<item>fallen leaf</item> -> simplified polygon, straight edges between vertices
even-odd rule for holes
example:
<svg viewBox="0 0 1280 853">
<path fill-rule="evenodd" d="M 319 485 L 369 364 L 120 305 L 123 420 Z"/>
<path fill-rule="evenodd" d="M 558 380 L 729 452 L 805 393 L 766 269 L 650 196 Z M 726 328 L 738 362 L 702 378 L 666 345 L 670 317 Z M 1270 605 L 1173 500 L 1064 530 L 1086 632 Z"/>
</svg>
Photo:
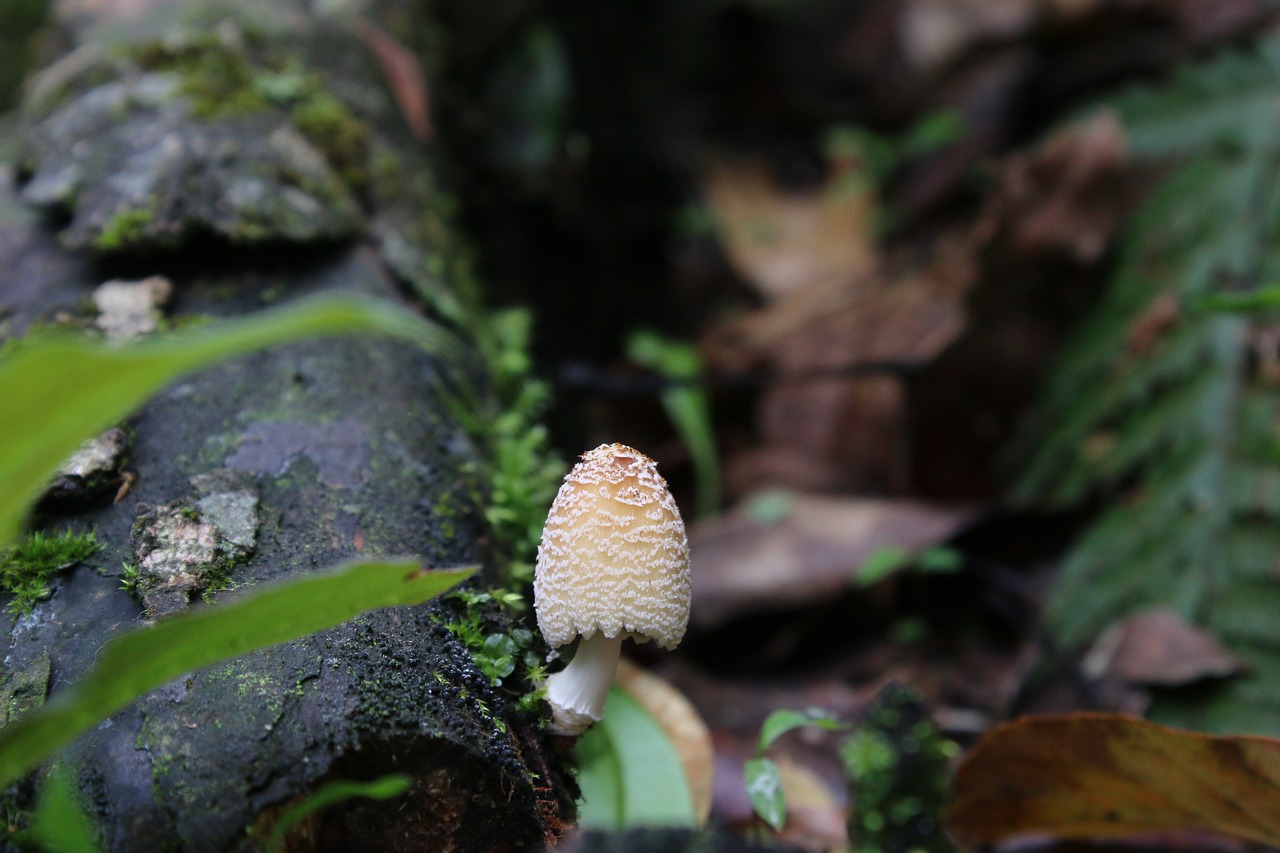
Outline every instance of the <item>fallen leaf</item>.
<svg viewBox="0 0 1280 853">
<path fill-rule="evenodd" d="M 1061 129 L 1032 150 L 1016 153 L 1006 160 L 995 202 L 987 214 L 989 224 L 1006 229 L 1011 247 L 1023 253 L 1061 252 L 1081 263 L 1094 263 L 1101 258 L 1121 224 L 1125 205 L 1116 203 L 1126 195 L 1124 178 L 1128 163 L 1127 143 L 1118 116 L 1104 109 L 1083 123 Z"/>
<path fill-rule="evenodd" d="M 732 265 L 761 295 L 770 301 L 813 288 L 841 287 L 854 277 L 867 273 L 877 261 L 874 222 L 877 204 L 871 180 L 858 180 L 857 163 L 846 163 L 821 186 L 794 192 L 781 186 L 765 163 L 752 159 L 725 159 L 712 163 L 702 180 L 703 192 L 715 216 L 719 236 Z"/>
<path fill-rule="evenodd" d="M 690 534 L 693 567 L 693 619 L 700 628 L 708 628 L 742 612 L 801 605 L 821 601 L 850 587 L 860 564 L 875 552 L 888 547 L 900 547 L 912 551 L 934 545 L 953 534 L 974 515 L 973 509 L 943 507 L 910 501 L 840 498 L 800 494 L 780 495 L 776 493 L 742 505 L 720 516 L 693 524 Z M 778 505 L 769 515 L 758 510 L 770 501 Z"/>
<path fill-rule="evenodd" d="M 901 41 L 904 58 L 909 66 L 924 74 L 932 74 L 977 47 L 995 41 L 1012 41 L 1027 34 L 1035 23 L 1039 11 L 1038 4 L 1027 0 L 916 0 L 906 4 L 902 14 Z"/>
<path fill-rule="evenodd" d="M 1082 662 L 1082 671 L 1091 678 L 1115 677 L 1128 683 L 1171 687 L 1182 686 L 1209 677 L 1225 677 L 1241 671 L 1243 665 L 1209 631 L 1189 623 L 1170 608 L 1155 608 L 1137 614 L 1111 627 L 1100 636 Z"/>
<path fill-rule="evenodd" d="M 906 258 L 881 274 L 849 280 L 840 288 L 817 287 L 801 291 L 756 312 L 730 320 L 712 331 L 705 342 L 708 365 L 715 372 L 734 373 L 760 366 L 777 378 L 761 394 L 757 424 L 759 445 L 726 460 L 725 481 L 729 491 L 737 494 L 768 486 L 820 491 L 901 491 L 907 482 L 906 391 L 900 371 L 930 361 L 959 335 L 964 326 L 963 298 L 975 279 L 974 243 L 963 239 L 944 240 L 928 259 Z M 849 372 L 851 365 L 883 364 L 879 375 Z"/>
<path fill-rule="evenodd" d="M 995 844 L 1014 836 L 1032 833 L 1061 838 L 1088 839 L 1116 838 L 1166 830 L 1189 830 L 1207 832 L 1268 845 L 1280 845 L 1280 740 L 1257 736 L 1215 737 L 1154 724 L 1138 718 L 1106 714 L 1077 714 L 1060 716 L 1030 717 L 1007 723 L 988 733 L 962 762 L 957 772 L 955 795 L 949 818 L 950 831 L 966 844 Z"/>
<path fill-rule="evenodd" d="M 624 659 L 620 663 L 615 682 L 643 707 L 665 731 L 676 751 L 685 772 L 693 802 L 694 813 L 699 825 L 705 825 L 711 810 L 713 762 L 714 758 L 711 737 L 706 725 L 688 699 L 670 683 Z"/>
<path fill-rule="evenodd" d="M 777 842 L 784 846 L 793 846 L 805 851 L 832 851 L 846 848 L 848 841 L 846 810 L 842 803 L 816 773 L 803 765 L 783 757 L 776 760 L 786 807 L 786 822 L 777 836 Z"/>
<path fill-rule="evenodd" d="M 356 21 L 355 33 L 374 55 L 387 86 L 414 138 L 421 142 L 427 142 L 432 138 L 433 128 L 430 117 L 430 103 L 425 74 L 416 56 L 389 33 L 369 21 L 361 19 Z"/>
</svg>

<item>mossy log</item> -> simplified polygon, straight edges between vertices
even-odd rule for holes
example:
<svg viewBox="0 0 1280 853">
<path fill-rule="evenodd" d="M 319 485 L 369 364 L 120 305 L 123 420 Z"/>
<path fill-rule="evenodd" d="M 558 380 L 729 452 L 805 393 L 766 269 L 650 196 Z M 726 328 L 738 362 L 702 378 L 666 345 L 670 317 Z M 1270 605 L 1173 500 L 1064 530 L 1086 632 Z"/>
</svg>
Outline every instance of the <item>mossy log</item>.
<svg viewBox="0 0 1280 853">
<path fill-rule="evenodd" d="M 37 324 L 93 325 L 95 291 L 107 280 L 152 280 L 138 330 L 243 314 L 320 291 L 364 292 L 415 306 L 467 337 L 473 299 L 429 157 L 411 136 L 353 22 L 317 19 L 284 3 L 251 20 L 217 17 L 167 33 L 87 43 L 37 77 L 24 105 L 16 159 L 0 173 L 0 335 L 17 337 Z M 291 344 L 226 363 L 179 381 L 111 434 L 105 471 L 66 473 L 33 520 L 37 528 L 96 530 L 102 550 L 55 578 L 50 596 L 24 617 L 0 616 L 7 643 L 0 680 L 8 705 L 27 706 L 81 678 L 112 634 L 257 584 L 316 571 L 354 556 L 415 555 L 434 567 L 484 562 L 490 537 L 483 514 L 485 450 L 451 407 L 461 385 L 485 395 L 482 357 L 465 364 L 386 339 L 346 338 Z M 368 780 L 393 771 L 411 774 L 412 791 L 391 801 L 353 800 L 328 808 L 290 833 L 289 850 L 513 850 L 542 845 L 570 818 L 572 783 L 532 712 L 516 710 L 519 684 L 496 688 L 449 626 L 467 605 L 448 597 L 422 606 L 376 612 L 325 632 L 192 673 L 150 694 L 83 737 L 65 753 L 106 850 L 252 850 L 253 832 L 329 780 Z M 492 631 L 512 628 L 496 607 L 481 617 Z M 9 806 L 23 807 L 29 784 L 7 791 Z"/>
</svg>

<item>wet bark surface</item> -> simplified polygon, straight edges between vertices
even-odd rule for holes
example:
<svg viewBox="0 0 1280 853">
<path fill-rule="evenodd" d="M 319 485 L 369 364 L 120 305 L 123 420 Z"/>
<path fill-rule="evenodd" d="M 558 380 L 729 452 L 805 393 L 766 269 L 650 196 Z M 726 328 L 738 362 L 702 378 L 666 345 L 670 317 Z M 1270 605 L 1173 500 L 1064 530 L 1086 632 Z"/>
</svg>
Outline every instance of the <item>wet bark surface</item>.
<svg viewBox="0 0 1280 853">
<path fill-rule="evenodd" d="M 347 28 L 294 15 L 290 44 L 323 45 L 326 66 L 286 44 L 274 28 L 225 20 L 185 41 L 84 49 L 45 76 L 28 104 L 17 170 L 0 174 L 0 301 L 6 338 L 26 334 L 34 324 L 91 325 L 94 290 L 110 278 L 129 281 L 159 274 L 172 284 L 161 326 L 243 314 L 323 291 L 364 293 L 437 309 L 458 304 L 442 257 L 448 234 L 426 161 L 410 141 L 376 75 L 375 62 Z M 462 365 L 406 344 L 370 338 L 330 339 L 282 346 L 215 367 L 176 382 L 124 424 L 118 470 L 70 479 L 36 516 L 35 525 L 52 530 L 95 530 L 103 548 L 84 564 L 59 574 L 48 597 L 29 616 L 0 616 L 6 642 L 0 690 L 36 703 L 83 676 L 111 635 L 190 608 L 212 605 L 257 585 L 324 569 L 350 557 L 418 556 L 426 565 L 444 567 L 483 561 L 486 532 L 477 445 L 452 411 L 460 384 L 476 384 L 480 357 Z M 185 675 L 96 727 L 66 753 L 109 849 L 150 851 L 251 849 L 249 830 L 331 779 L 372 779 L 389 772 L 410 773 L 410 793 L 388 802 L 352 801 L 324 811 L 293 832 L 289 850 L 515 850 L 545 842 L 565 819 L 570 784 L 533 716 L 515 711 L 517 695 L 494 686 L 449 627 L 465 606 L 455 598 L 374 613 L 310 637 Z M 229 84 L 224 68 L 216 83 L 267 92 L 232 111 L 204 110 L 199 85 L 184 75 L 211 63 L 233 68 Z M 309 125 L 299 108 L 328 110 L 324 122 Z M 510 629 L 496 609 L 485 617 L 495 630 Z"/>
</svg>

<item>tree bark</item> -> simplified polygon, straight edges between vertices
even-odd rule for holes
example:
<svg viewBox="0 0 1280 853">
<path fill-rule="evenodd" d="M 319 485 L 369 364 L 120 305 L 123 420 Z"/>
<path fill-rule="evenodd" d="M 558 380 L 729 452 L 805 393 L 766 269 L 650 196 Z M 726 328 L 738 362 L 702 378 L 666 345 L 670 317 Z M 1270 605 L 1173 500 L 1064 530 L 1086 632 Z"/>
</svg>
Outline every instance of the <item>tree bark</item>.
<svg viewBox="0 0 1280 853">
<path fill-rule="evenodd" d="M 0 294 L 5 336 L 23 335 L 34 323 L 93 324 L 91 297 L 102 282 L 162 276 L 171 286 L 150 289 L 162 325 L 244 314 L 319 291 L 365 292 L 417 306 L 466 333 L 471 282 L 459 280 L 455 235 L 428 159 L 413 140 L 353 22 L 322 20 L 282 3 L 271 11 L 184 26 L 179 36 L 133 35 L 107 48 L 88 43 L 40 75 L 26 100 L 16 168 L 0 173 Z M 57 578 L 52 595 L 25 618 L 0 617 L 7 642 L 0 691 L 55 692 L 81 678 L 111 635 L 267 581 L 303 575 L 356 556 L 419 555 L 428 566 L 456 566 L 485 558 L 483 451 L 452 411 L 450 387 L 483 384 L 483 359 L 461 366 L 403 343 L 349 337 L 279 347 L 187 377 L 148 403 L 112 440 L 126 442 L 105 474 L 65 478 L 34 520 L 40 528 L 96 529 L 103 550 Z M 147 696 L 79 740 L 67 753 L 108 850 L 251 850 L 249 833 L 327 781 L 405 772 L 414 778 L 410 793 L 389 801 L 354 800 L 329 808 L 290 833 L 289 850 L 513 850 L 550 842 L 572 812 L 572 782 L 534 714 L 516 711 L 517 690 L 495 687 L 448 625 L 463 616 L 464 603 L 448 598 L 417 607 L 378 611 L 325 632 L 192 673 Z M 510 617 L 494 606 L 481 615 L 492 632 L 511 630 Z M 124 564 L 139 570 L 134 591 L 120 588 Z M 10 805 L 24 805 L 21 785 L 9 792 Z"/>
</svg>

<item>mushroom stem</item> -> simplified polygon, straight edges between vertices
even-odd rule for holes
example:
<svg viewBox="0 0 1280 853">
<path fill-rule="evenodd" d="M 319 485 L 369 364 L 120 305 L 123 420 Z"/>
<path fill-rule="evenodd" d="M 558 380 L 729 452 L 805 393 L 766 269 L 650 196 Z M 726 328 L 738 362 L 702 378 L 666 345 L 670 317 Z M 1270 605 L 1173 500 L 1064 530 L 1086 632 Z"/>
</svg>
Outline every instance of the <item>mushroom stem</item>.
<svg viewBox="0 0 1280 853">
<path fill-rule="evenodd" d="M 596 631 L 580 639 L 575 656 L 564 670 L 548 677 L 546 697 L 552 708 L 552 719 L 549 727 L 552 732 L 560 735 L 577 736 L 602 718 L 604 705 L 619 663 L 622 635 L 613 638 L 605 637 L 600 631 Z"/>
</svg>

